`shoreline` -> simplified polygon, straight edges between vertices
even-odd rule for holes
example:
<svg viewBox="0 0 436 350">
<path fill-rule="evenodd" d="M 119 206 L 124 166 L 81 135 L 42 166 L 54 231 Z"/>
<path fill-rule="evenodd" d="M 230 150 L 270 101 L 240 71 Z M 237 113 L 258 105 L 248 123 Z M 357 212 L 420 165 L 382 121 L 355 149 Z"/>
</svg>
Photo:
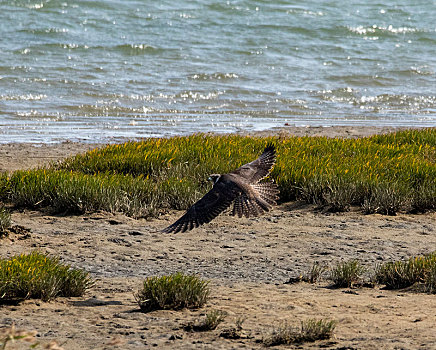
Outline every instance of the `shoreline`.
<svg viewBox="0 0 436 350">
<path fill-rule="evenodd" d="M 24 144 L 42 144 L 46 145 L 57 144 L 68 142 L 75 143 L 93 144 L 122 143 L 126 141 L 134 141 L 141 140 L 145 138 L 168 138 L 178 136 L 187 136 L 198 133 L 215 133 L 219 135 L 237 134 L 241 135 L 272 134 L 284 133 L 299 136 L 308 136 L 329 134 L 328 130 L 333 130 L 333 134 L 346 137 L 356 137 L 368 135 L 375 133 L 382 133 L 397 130 L 406 129 L 429 128 L 436 126 L 394 125 L 376 125 L 347 124 L 321 125 L 316 124 L 314 125 L 307 124 L 297 125 L 289 123 L 281 123 L 278 125 L 271 125 L 258 128 L 254 127 L 246 129 L 239 127 L 231 130 L 216 132 L 211 127 L 210 132 L 206 129 L 195 131 L 186 131 L 180 135 L 180 133 L 172 134 L 171 130 L 159 136 L 160 133 L 146 134 L 141 134 L 140 129 L 130 135 L 114 135 L 110 133 L 106 134 L 103 130 L 96 138 L 84 137 L 80 138 L 80 131 L 72 135 L 66 134 L 65 137 L 48 138 L 40 137 L 22 138 L 18 137 L 16 141 L 12 135 L 5 134 L 2 141 L 0 139 L 0 145 L 17 143 Z M 145 127 L 143 131 L 147 130 Z"/>
<path fill-rule="evenodd" d="M 8 143 L 0 144 L 0 172 L 5 171 L 12 171 L 33 168 L 46 165 L 51 162 L 54 162 L 79 153 L 83 153 L 94 148 L 102 147 L 109 144 L 123 143 L 129 141 L 139 141 L 142 139 L 127 139 L 123 140 L 117 139 L 113 142 L 101 143 L 95 143 L 64 141 L 57 143 Z M 299 137 L 308 136 L 312 136 L 353 138 L 366 137 L 378 134 L 382 134 L 412 128 L 394 127 L 376 127 L 348 126 L 306 127 L 296 127 L 290 126 L 270 129 L 261 131 L 251 132 L 242 131 L 234 134 L 242 135 L 264 137 L 277 135 L 278 136 L 295 136 Z"/>
</svg>

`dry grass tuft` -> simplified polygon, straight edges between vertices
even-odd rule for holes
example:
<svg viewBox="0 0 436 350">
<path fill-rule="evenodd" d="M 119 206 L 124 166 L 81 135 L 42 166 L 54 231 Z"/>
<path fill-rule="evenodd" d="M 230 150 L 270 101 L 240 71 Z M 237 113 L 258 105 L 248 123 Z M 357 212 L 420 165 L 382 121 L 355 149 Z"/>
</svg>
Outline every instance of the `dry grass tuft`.
<svg viewBox="0 0 436 350">
<path fill-rule="evenodd" d="M 335 320 L 313 319 L 307 319 L 309 320 L 302 321 L 299 327 L 294 326 L 284 323 L 278 327 L 273 329 L 269 334 L 263 337 L 262 342 L 265 346 L 274 346 L 284 344 L 291 344 L 307 342 L 313 342 L 319 340 L 329 339 L 332 335 L 337 323 Z"/>
<path fill-rule="evenodd" d="M 327 271 L 327 266 L 323 265 L 321 265 L 317 262 L 315 262 L 307 273 L 302 276 L 302 280 L 309 283 L 315 283 L 320 280 L 324 272 Z"/>
<path fill-rule="evenodd" d="M 207 313 L 203 319 L 194 323 L 189 324 L 183 328 L 187 331 L 192 331 L 201 332 L 208 331 L 216 329 L 217 326 L 224 321 L 227 315 L 227 312 L 220 310 L 212 310 Z"/>
<path fill-rule="evenodd" d="M 12 344 L 18 342 L 23 342 L 28 344 L 27 348 L 32 349 L 38 348 L 41 346 L 40 342 L 36 338 L 37 332 L 35 331 L 19 330 L 15 328 L 15 324 L 11 324 L 13 325 L 10 327 L 0 329 L 0 349 L 2 350 L 6 349 L 7 343 Z M 52 341 L 42 346 L 43 349 L 52 350 L 64 350 L 56 341 Z"/>
<path fill-rule="evenodd" d="M 351 288 L 352 286 L 361 282 L 361 276 L 365 269 L 358 260 L 353 260 L 349 261 L 340 263 L 331 270 L 329 279 L 333 281 L 332 287 L 337 288 Z"/>
<path fill-rule="evenodd" d="M 27 342 L 30 348 L 37 347 L 38 343 L 35 338 L 37 331 L 29 331 L 16 329 L 15 324 L 12 324 L 12 326 L 5 328 L 0 328 L 0 349 L 6 349 L 7 344 L 19 341 Z"/>
</svg>

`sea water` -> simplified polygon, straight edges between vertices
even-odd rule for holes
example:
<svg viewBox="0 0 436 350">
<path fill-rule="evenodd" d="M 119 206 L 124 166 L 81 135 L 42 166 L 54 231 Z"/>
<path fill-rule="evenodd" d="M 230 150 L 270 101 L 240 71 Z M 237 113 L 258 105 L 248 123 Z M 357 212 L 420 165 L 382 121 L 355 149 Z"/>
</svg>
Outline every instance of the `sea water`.
<svg viewBox="0 0 436 350">
<path fill-rule="evenodd" d="M 259 130 L 288 125 L 299 126 L 365 125 L 370 126 L 436 126 L 436 3 L 432 1 L 341 1 L 337 0 L 299 1 L 242 1 L 182 0 L 160 1 L 136 0 L 111 1 L 85 0 L 0 0 L 0 142 L 57 142 L 66 140 L 92 142 L 105 142 L 154 136 L 184 135 L 196 132 L 227 132 Z"/>
</svg>

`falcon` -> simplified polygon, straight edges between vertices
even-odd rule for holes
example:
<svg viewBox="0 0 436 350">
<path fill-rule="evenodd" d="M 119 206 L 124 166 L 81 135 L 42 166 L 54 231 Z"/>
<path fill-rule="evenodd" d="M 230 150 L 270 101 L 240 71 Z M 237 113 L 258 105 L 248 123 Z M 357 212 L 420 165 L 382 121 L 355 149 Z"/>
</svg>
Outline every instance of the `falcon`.
<svg viewBox="0 0 436 350">
<path fill-rule="evenodd" d="M 268 144 L 261 155 L 255 160 L 227 174 L 213 174 L 207 179 L 214 183 L 213 188 L 198 201 L 189 208 L 186 213 L 175 222 L 162 231 L 166 233 L 175 233 L 188 231 L 198 227 L 203 224 L 208 223 L 233 204 L 231 215 L 241 217 L 258 216 L 269 210 L 275 205 L 278 198 L 279 191 L 277 185 L 271 181 L 265 182 L 260 182 L 269 175 L 275 163 L 276 157 L 276 152 L 273 144 Z"/>
</svg>

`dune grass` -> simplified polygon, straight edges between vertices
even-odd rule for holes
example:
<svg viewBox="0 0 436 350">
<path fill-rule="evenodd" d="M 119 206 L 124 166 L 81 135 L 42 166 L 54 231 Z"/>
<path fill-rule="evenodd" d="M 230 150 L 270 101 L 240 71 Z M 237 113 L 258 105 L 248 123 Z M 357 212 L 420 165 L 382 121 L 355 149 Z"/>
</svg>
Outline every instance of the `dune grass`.
<svg viewBox="0 0 436 350">
<path fill-rule="evenodd" d="M 0 174 L 0 200 L 8 201 L 18 206 L 37 208 L 48 207 L 57 212 L 81 213 L 95 210 L 120 211 L 132 216 L 155 216 L 168 209 L 185 209 L 202 196 L 210 187 L 206 180 L 210 173 L 226 173 L 259 156 L 267 143 L 272 142 L 277 146 L 278 159 L 271 176 L 279 185 L 281 202 L 298 199 L 324 206 L 334 211 L 344 211 L 355 205 L 360 206 L 364 212 L 394 215 L 398 211 L 419 212 L 436 209 L 436 128 L 400 131 L 390 134 L 358 139 L 347 139 L 319 137 L 271 137 L 263 138 L 232 135 L 218 136 L 199 134 L 183 137 L 149 139 L 139 142 L 111 145 L 72 157 L 44 169 L 17 171 L 10 175 Z"/>
<path fill-rule="evenodd" d="M 345 261 L 337 264 L 330 272 L 329 278 L 333 283 L 332 287 L 337 288 L 349 288 L 361 281 L 362 275 L 365 270 L 359 261 L 354 259 L 355 260 Z"/>
<path fill-rule="evenodd" d="M 431 293 L 436 293 L 436 252 L 427 255 L 414 257 L 410 258 L 406 261 L 387 262 L 376 267 L 375 278 L 377 282 L 384 285 L 389 289 L 396 289 L 409 287 L 415 284 L 419 284 L 424 287 L 424 291 Z"/>
<path fill-rule="evenodd" d="M 71 268 L 69 265 L 61 264 L 57 258 L 35 251 L 29 254 L 24 254 L 7 259 L 0 259 L 0 303 L 5 303 L 33 298 L 48 301 L 58 296 L 79 296 L 83 295 L 85 291 L 94 284 L 88 273 L 82 270 Z"/>
<path fill-rule="evenodd" d="M 263 337 L 262 342 L 265 346 L 274 346 L 284 344 L 292 344 L 308 342 L 313 342 L 319 340 L 329 339 L 332 335 L 337 323 L 335 320 L 314 319 L 308 319 L 301 322 L 300 327 L 298 327 L 285 323 L 273 329 L 270 333 Z"/>
<path fill-rule="evenodd" d="M 198 308 L 204 305 L 209 297 L 210 291 L 208 286 L 209 282 L 201 279 L 194 275 L 186 275 L 180 272 L 171 275 L 158 277 L 157 276 L 149 277 L 143 282 L 143 288 L 136 293 L 135 297 L 142 311 L 147 312 L 160 309 L 171 309 L 176 310 L 186 308 Z"/>
</svg>

